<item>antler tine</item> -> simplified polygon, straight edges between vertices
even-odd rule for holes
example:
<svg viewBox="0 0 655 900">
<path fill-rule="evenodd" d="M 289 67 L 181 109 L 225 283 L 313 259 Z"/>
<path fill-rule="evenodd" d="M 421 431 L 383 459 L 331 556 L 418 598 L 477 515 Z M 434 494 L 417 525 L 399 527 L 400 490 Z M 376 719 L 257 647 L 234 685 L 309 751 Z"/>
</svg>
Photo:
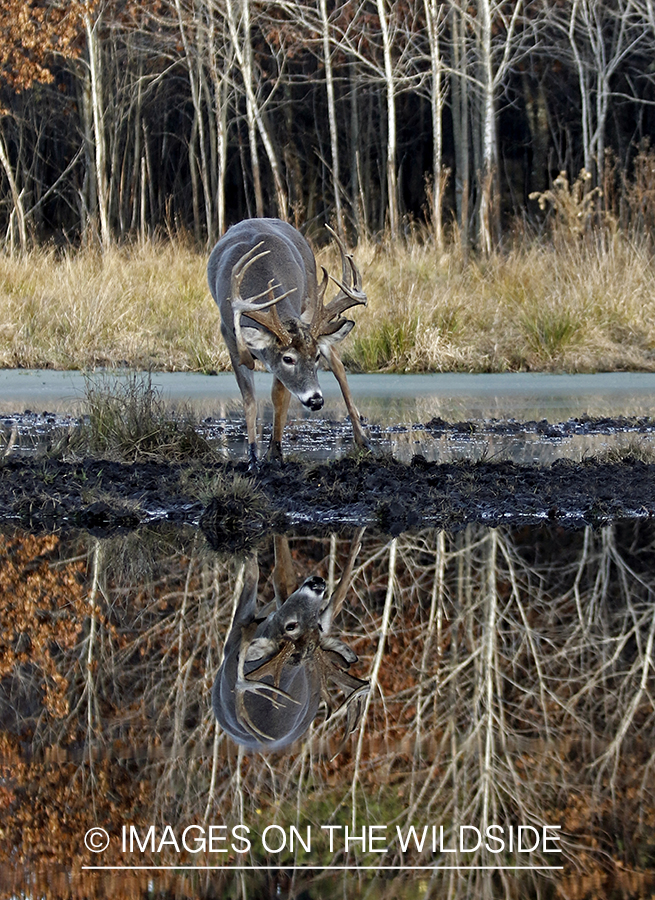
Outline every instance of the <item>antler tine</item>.
<svg viewBox="0 0 655 900">
<path fill-rule="evenodd" d="M 234 329 L 240 363 L 250 369 L 254 369 L 254 359 L 244 339 L 241 326 L 241 317 L 244 313 L 271 332 L 286 345 L 291 344 L 291 336 L 281 322 L 275 305 L 297 289 L 293 288 L 277 297 L 274 296 L 274 290 L 281 285 L 269 281 L 267 289 L 246 299 L 241 297 L 241 286 L 244 276 L 252 264 L 272 252 L 268 250 L 256 253 L 265 242 L 261 241 L 240 258 L 233 268 L 231 279 L 231 295 Z M 270 299 L 262 303 L 256 303 L 267 295 Z M 274 307 L 269 313 L 263 312 L 269 307 Z"/>
<path fill-rule="evenodd" d="M 366 305 L 368 299 L 362 288 L 361 274 L 354 261 L 352 254 L 348 253 L 342 241 L 330 226 L 326 226 L 336 241 L 340 251 L 342 262 L 342 280 L 340 281 L 329 275 L 323 267 L 324 276 L 323 281 L 319 289 L 318 301 L 310 328 L 313 335 L 317 337 L 323 334 L 331 334 L 340 327 L 342 323 L 339 318 L 344 311 L 356 305 Z M 338 294 L 325 306 L 323 302 L 328 277 L 340 288 Z"/>
<path fill-rule="evenodd" d="M 267 291 L 252 299 L 256 299 L 268 293 L 270 300 L 260 304 L 255 304 L 245 301 L 240 313 L 246 315 L 275 335 L 282 342 L 283 346 L 289 346 L 292 341 L 291 335 L 280 320 L 277 308 L 277 304 L 297 289 L 293 288 L 277 297 L 274 296 L 274 289 L 280 285 L 270 280 Z"/>
</svg>

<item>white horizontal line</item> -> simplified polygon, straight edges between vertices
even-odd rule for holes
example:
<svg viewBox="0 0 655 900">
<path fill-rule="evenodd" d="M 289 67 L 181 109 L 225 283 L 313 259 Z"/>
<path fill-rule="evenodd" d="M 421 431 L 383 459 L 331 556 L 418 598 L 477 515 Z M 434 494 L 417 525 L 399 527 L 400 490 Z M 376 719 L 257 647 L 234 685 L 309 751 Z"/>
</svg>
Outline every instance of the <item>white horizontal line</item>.
<svg viewBox="0 0 655 900">
<path fill-rule="evenodd" d="M 262 866 L 209 866 L 180 865 L 162 866 L 81 866 L 85 870 L 127 870 L 131 871 L 146 870 L 188 870 L 261 871 L 285 869 L 293 869 L 297 871 L 308 870 L 319 870 L 323 871 L 334 870 L 344 871 L 381 870 L 409 871 L 414 870 L 520 870 L 542 871 L 547 870 L 562 870 L 565 866 L 496 866 L 492 865 L 470 866 L 444 865 L 406 866 L 398 865 L 362 866 L 334 865 L 330 866 L 308 865 L 298 865 L 281 863 L 276 865 Z"/>
</svg>

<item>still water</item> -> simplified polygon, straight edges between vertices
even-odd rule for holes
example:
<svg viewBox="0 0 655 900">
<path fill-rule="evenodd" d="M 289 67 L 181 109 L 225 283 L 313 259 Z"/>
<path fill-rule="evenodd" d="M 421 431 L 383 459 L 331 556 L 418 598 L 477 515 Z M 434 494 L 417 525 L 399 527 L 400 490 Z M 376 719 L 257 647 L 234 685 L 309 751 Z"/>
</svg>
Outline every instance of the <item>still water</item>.
<svg viewBox="0 0 655 900">
<path fill-rule="evenodd" d="M 330 632 L 359 657 L 349 671 L 371 684 L 355 728 L 335 757 L 347 731 L 348 711 L 317 719 L 306 734 L 283 753 L 245 753 L 217 726 L 209 696 L 252 560 L 215 555 L 200 532 L 158 529 L 100 539 L 86 534 L 31 535 L 14 533 L 0 537 L 0 721 L 2 729 L 0 889 L 5 897 L 403 897 L 651 897 L 655 859 L 655 754 L 655 578 L 653 525 L 618 522 L 599 531 L 525 528 L 517 531 L 468 527 L 455 535 L 432 530 L 390 538 L 365 532 L 355 559 L 352 534 L 285 537 L 287 546 L 297 581 L 319 574 L 331 592 L 352 559 L 344 602 Z M 257 549 L 256 590 L 262 605 L 274 598 L 275 547 L 271 539 Z"/>
<path fill-rule="evenodd" d="M 427 530 L 391 538 L 367 531 L 357 551 L 354 533 L 265 539 L 248 559 L 214 554 L 199 531 L 156 528 L 105 538 L 79 533 L 1 535 L 0 545 L 0 897 L 61 897 L 408 898 L 650 898 L 655 888 L 655 531 L 649 521 L 616 522 L 600 530 L 554 528 Z M 351 379 L 354 394 L 377 441 L 405 460 L 418 452 L 438 460 L 503 456 L 525 463 L 590 453 L 617 442 L 652 441 L 649 421 L 602 434 L 578 426 L 546 433 L 539 420 L 561 423 L 576 417 L 650 417 L 655 377 L 623 374 L 608 376 L 363 376 Z M 273 753 L 245 752 L 218 726 L 211 704 L 212 686 L 246 594 L 262 608 L 282 591 L 276 563 L 287 551 L 296 583 L 320 575 L 330 597 L 346 571 L 342 608 L 309 648 L 312 662 L 323 652 L 325 682 L 313 681 L 316 697 L 329 698 L 333 716 L 320 715 L 291 746 Z M 5 431 L 16 434 L 15 452 L 29 452 L 80 413 L 84 378 L 68 373 L 0 373 Z M 166 399 L 190 401 L 225 455 L 242 455 L 243 420 L 233 376 L 154 376 Z M 298 407 L 291 410 L 290 449 L 305 456 L 338 453 L 351 437 L 330 375 L 325 375 L 325 424 L 308 425 Z M 268 703 L 272 713 L 298 701 L 270 688 L 283 677 L 280 655 L 258 692 L 245 685 L 246 730 L 264 739 L 274 728 L 255 704 Z M 339 710 L 347 672 L 369 688 Z M 471 422 L 474 428 L 439 432 L 439 420 Z M 267 392 L 267 376 L 258 376 L 260 398 Z M 519 429 L 497 427 L 499 422 L 523 422 Z"/>
<path fill-rule="evenodd" d="M 365 418 L 375 445 L 407 463 L 416 453 L 440 463 L 461 459 L 507 459 L 520 464 L 547 464 L 559 458 L 579 460 L 588 455 L 636 447 L 640 452 L 655 445 L 655 421 L 651 419 L 655 392 L 655 373 L 620 373 L 585 375 L 514 373 L 476 375 L 451 373 L 432 375 L 355 375 L 348 378 L 360 412 Z M 36 452 L 76 424 L 85 407 L 86 385 L 109 387 L 123 375 L 31 370 L 0 370 L 0 433 L 14 436 L 16 452 Z M 243 458 L 246 451 L 243 412 L 239 393 L 232 372 L 211 376 L 188 373 L 151 373 L 152 384 L 167 403 L 191 409 L 203 434 L 227 458 Z M 322 372 L 320 378 L 326 401 L 321 414 L 307 412 L 295 399 L 291 402 L 290 421 L 285 432 L 285 452 L 322 460 L 348 451 L 353 437 L 338 385 L 330 372 Z M 271 375 L 257 372 L 255 378 L 261 421 L 260 442 L 266 446 L 272 423 Z M 589 419 L 619 418 L 623 421 L 590 424 Z M 545 421 L 556 427 L 544 429 Z"/>
</svg>

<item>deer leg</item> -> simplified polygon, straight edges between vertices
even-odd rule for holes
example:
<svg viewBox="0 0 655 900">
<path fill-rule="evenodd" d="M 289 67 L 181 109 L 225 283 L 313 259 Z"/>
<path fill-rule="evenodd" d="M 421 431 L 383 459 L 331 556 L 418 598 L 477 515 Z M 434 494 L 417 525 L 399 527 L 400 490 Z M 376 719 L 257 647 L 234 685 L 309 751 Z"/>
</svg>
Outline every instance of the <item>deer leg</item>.
<svg viewBox="0 0 655 900">
<path fill-rule="evenodd" d="M 274 377 L 272 388 L 272 400 L 274 408 L 274 413 L 273 430 L 267 454 L 267 459 L 282 461 L 282 456 L 281 443 L 283 431 L 286 423 L 291 394 L 278 378 Z"/>
<path fill-rule="evenodd" d="M 238 359 L 232 358 L 232 362 L 237 382 L 241 393 L 246 423 L 248 446 L 249 466 L 252 471 L 257 469 L 257 439 L 256 430 L 257 404 L 254 389 L 254 377 L 252 372 L 245 366 L 240 365 Z"/>
<path fill-rule="evenodd" d="M 366 450 L 370 449 L 370 442 L 363 429 L 361 423 L 361 417 L 354 403 L 350 389 L 347 381 L 345 368 L 339 356 L 334 347 L 330 347 L 327 361 L 339 384 L 352 424 L 354 441 L 359 448 Z"/>
<path fill-rule="evenodd" d="M 297 580 L 295 574 L 289 547 L 288 538 L 280 535 L 274 535 L 275 566 L 273 576 L 273 580 L 275 591 L 276 600 L 279 606 L 293 593 L 297 586 Z"/>
</svg>

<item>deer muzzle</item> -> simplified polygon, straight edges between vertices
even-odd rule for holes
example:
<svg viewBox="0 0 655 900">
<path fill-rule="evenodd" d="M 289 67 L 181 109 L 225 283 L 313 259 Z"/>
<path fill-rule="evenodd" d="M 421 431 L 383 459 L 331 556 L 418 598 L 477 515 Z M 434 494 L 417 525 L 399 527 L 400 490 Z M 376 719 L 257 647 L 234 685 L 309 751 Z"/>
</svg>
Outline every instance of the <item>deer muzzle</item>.
<svg viewBox="0 0 655 900">
<path fill-rule="evenodd" d="M 313 411 L 318 411 L 323 407 L 324 403 L 324 399 L 321 393 L 317 391 L 306 399 L 302 401 L 307 407 Z"/>
</svg>

